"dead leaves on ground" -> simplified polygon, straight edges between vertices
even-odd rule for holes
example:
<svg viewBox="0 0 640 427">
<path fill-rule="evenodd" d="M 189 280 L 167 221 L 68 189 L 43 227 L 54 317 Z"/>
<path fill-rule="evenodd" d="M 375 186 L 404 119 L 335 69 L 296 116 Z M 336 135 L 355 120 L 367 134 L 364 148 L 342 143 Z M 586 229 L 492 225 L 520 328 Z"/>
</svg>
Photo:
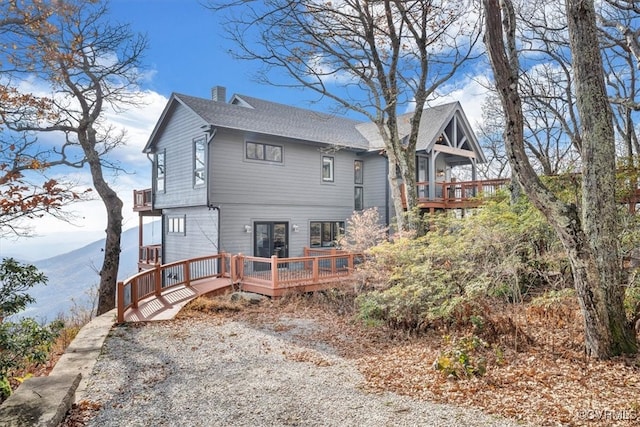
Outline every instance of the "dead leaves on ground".
<svg viewBox="0 0 640 427">
<path fill-rule="evenodd" d="M 497 305 L 487 314 L 486 331 L 473 331 L 492 344 L 483 350 L 489 362 L 484 376 L 458 379 L 447 378 L 433 367 L 444 345 L 443 335 L 468 335 L 469 330 L 432 331 L 417 337 L 398 331 L 367 328 L 353 322 L 351 317 L 338 315 L 313 304 L 306 305 L 297 302 L 292 310 L 283 305 L 267 305 L 236 315 L 255 325 L 277 330 L 281 316 L 313 318 L 318 328 L 295 336 L 302 344 L 326 343 L 342 356 L 355 361 L 366 379 L 363 388 L 373 392 L 389 391 L 417 398 L 481 409 L 485 412 L 503 416 L 539 426 L 627 426 L 640 424 L 640 358 L 622 358 L 606 361 L 588 360 L 583 353 L 582 319 L 577 305 L 562 306 L 562 312 L 519 305 Z M 303 353 L 286 356 L 292 360 L 314 363 L 315 358 Z"/>
</svg>

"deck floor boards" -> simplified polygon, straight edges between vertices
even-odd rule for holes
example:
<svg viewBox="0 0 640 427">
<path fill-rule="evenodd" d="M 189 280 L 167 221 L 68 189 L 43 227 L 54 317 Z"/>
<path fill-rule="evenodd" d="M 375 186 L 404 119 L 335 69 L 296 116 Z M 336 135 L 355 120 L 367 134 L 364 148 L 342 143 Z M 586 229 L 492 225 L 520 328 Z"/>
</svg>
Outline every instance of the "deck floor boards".
<svg viewBox="0 0 640 427">
<path fill-rule="evenodd" d="M 125 322 L 133 322 L 167 320 L 173 319 L 175 316 L 186 304 L 199 296 L 215 291 L 221 290 L 230 286 L 230 282 L 228 278 L 215 278 L 213 279 L 205 279 L 193 282 L 192 286 L 183 286 L 170 289 L 166 291 L 159 297 L 151 296 L 139 302 L 138 308 L 130 308 L 125 313 Z"/>
</svg>

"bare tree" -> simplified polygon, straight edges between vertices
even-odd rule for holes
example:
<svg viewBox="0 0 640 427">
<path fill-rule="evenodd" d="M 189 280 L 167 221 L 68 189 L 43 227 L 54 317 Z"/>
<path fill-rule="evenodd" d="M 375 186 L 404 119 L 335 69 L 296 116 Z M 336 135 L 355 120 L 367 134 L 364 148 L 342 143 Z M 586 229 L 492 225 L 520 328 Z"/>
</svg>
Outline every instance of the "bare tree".
<svg viewBox="0 0 640 427">
<path fill-rule="evenodd" d="M 508 159 L 504 147 L 503 135 L 504 125 L 504 115 L 500 107 L 500 101 L 495 90 L 489 92 L 483 103 L 482 110 L 482 120 L 479 124 L 478 133 L 479 141 L 487 158 L 487 162 L 483 165 L 479 165 L 480 174 L 486 179 L 499 178 L 508 178 L 511 174 Z"/>
<path fill-rule="evenodd" d="M 210 7 L 216 10 L 226 9 L 228 13 L 225 28 L 240 50 L 234 54 L 240 58 L 260 61 L 265 67 L 258 76 L 263 82 L 306 88 L 332 100 L 341 108 L 362 114 L 375 124 L 383 141 L 389 164 L 389 182 L 399 230 L 405 230 L 414 227 L 413 220 L 403 218 L 402 187 L 409 213 L 417 204 L 415 153 L 421 115 L 426 103 L 437 96 L 437 90 L 454 76 L 461 66 L 475 56 L 474 48 L 479 35 L 478 16 L 470 2 L 445 2 L 434 0 L 384 0 L 380 1 L 348 0 L 337 2 L 319 2 L 312 0 L 268 0 L 264 2 L 220 2 L 211 0 Z M 411 131 L 406 139 L 398 132 L 399 116 L 407 110 L 414 110 L 410 120 Z M 279 77 L 269 73 L 275 68 L 283 71 L 291 78 L 285 83 L 278 83 Z"/>
<path fill-rule="evenodd" d="M 513 173 L 533 203 L 543 213 L 558 235 L 566 251 L 571 264 L 575 287 L 584 318 L 586 351 L 591 356 L 603 359 L 625 353 L 636 353 L 637 345 L 633 329 L 626 319 L 623 303 L 624 291 L 617 241 L 618 232 L 615 193 L 615 145 L 612 118 L 605 87 L 593 0 L 566 0 L 566 10 L 578 111 L 581 125 L 582 185 L 582 213 L 574 205 L 564 203 L 543 185 L 530 163 L 524 148 L 524 122 L 522 102 L 519 90 L 519 58 L 516 46 L 516 16 L 511 0 L 483 0 L 486 16 L 486 44 L 505 115 L 505 142 Z"/>
<path fill-rule="evenodd" d="M 610 2 L 610 7 L 605 2 L 599 12 L 598 16 L 601 27 L 601 41 L 603 48 L 603 53 L 606 81 L 612 105 L 617 134 L 619 135 L 621 144 L 621 154 L 626 157 L 631 164 L 635 163 L 634 156 L 640 155 L 640 146 L 635 126 L 640 105 L 640 85 L 638 85 L 638 71 L 640 56 L 640 51 L 637 47 L 640 29 L 632 30 L 640 25 L 640 15 L 638 11 L 625 6 L 618 2 Z"/>
<path fill-rule="evenodd" d="M 75 189 L 73 184 L 47 177 L 47 173 L 51 166 L 46 150 L 39 146 L 36 136 L 26 132 L 11 132 L 5 125 L 4 118 L 9 118 L 12 123 L 21 122 L 34 114 L 43 116 L 53 114 L 51 100 L 39 98 L 27 93 L 22 93 L 15 87 L 11 85 L 10 72 L 15 71 L 9 62 L 0 63 L 0 74 L 3 78 L 0 87 L 0 143 L 0 237 L 23 237 L 31 235 L 32 229 L 29 225 L 30 220 L 49 215 L 68 222 L 73 216 L 63 208 L 74 202 L 86 198 L 88 192 Z M 18 8 L 16 1 L 3 2 L 0 6 L 0 44 L 6 52 L 13 49 L 16 34 L 26 25 L 43 33 L 51 29 L 47 21 L 51 14 L 44 3 L 37 0 L 26 4 L 24 8 Z M 30 112 L 25 116 L 26 111 Z"/>
<path fill-rule="evenodd" d="M 104 203 L 107 215 L 104 261 L 100 271 L 98 315 L 115 308 L 115 293 L 120 254 L 120 239 L 122 228 L 122 202 L 104 177 L 104 168 L 117 166 L 108 160 L 107 154 L 123 142 L 124 133 L 105 125 L 104 115 L 108 108 L 118 110 L 140 103 L 136 93 L 141 59 L 148 42 L 144 37 L 133 34 L 128 25 L 107 22 L 107 9 L 104 3 L 91 0 L 60 0 L 51 5 L 49 22 L 51 26 L 44 31 L 40 27 L 20 26 L 15 50 L 10 52 L 12 62 L 17 69 L 44 79 L 52 85 L 54 93 L 51 98 L 53 114 L 43 116 L 31 114 L 29 121 L 7 121 L 7 125 L 18 131 L 56 132 L 64 136 L 64 142 L 51 152 L 57 158 L 48 163 L 78 168 L 88 166 L 96 192 Z"/>
</svg>

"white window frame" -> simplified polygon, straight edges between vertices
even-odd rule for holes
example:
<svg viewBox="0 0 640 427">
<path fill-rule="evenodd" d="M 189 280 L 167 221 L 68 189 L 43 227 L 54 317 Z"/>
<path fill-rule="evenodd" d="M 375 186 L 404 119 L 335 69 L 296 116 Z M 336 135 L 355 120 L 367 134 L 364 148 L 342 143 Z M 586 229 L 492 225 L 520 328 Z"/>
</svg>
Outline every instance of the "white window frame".
<svg viewBox="0 0 640 427">
<path fill-rule="evenodd" d="M 175 234 L 186 235 L 186 215 L 171 215 L 167 217 L 167 234 Z"/>
<path fill-rule="evenodd" d="M 156 187 L 156 192 L 160 192 L 164 193 L 166 188 L 166 150 L 156 153 L 155 169 Z M 163 164 L 161 169 L 160 164 Z M 159 160 L 162 159 L 162 162 Z"/>
<path fill-rule="evenodd" d="M 330 183 L 334 182 L 335 163 L 335 159 L 333 156 L 329 156 L 323 155 L 322 158 L 322 181 L 326 183 Z"/>
<path fill-rule="evenodd" d="M 193 140 L 193 184 L 194 188 L 203 187 L 206 183 L 206 140 L 204 136 Z"/>
</svg>

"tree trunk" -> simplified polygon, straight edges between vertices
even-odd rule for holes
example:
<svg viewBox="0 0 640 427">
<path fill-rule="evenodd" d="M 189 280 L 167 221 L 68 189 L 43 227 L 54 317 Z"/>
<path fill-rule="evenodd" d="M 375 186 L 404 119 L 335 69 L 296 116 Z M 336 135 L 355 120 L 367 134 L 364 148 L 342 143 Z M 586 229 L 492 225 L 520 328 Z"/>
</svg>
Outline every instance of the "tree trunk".
<svg viewBox="0 0 640 427">
<path fill-rule="evenodd" d="M 121 238 L 123 217 L 122 212 L 123 204 L 115 192 L 104 179 L 99 154 L 95 151 L 96 141 L 95 130 L 89 128 L 86 134 L 79 132 L 79 141 L 84 151 L 91 172 L 93 183 L 97 192 L 102 200 L 107 213 L 107 222 L 103 264 L 99 273 L 100 280 L 97 311 L 96 315 L 101 315 L 116 307 L 116 290 L 121 247 Z"/>
<path fill-rule="evenodd" d="M 598 319 L 586 324 L 587 349 L 599 357 L 604 357 L 636 351 L 635 335 L 627 324 L 623 303 L 625 289 L 623 285 L 618 243 L 619 234 L 617 213 L 615 163 L 615 140 L 612 116 L 606 90 L 593 0 L 566 0 L 568 26 L 578 110 L 581 122 L 582 138 L 582 216 L 583 228 L 587 238 L 585 246 L 592 248 L 587 259 L 590 265 L 586 276 L 589 284 L 579 297 L 586 306 L 592 296 L 591 288 L 596 288 L 603 296 L 594 302 L 600 304 L 592 308 Z"/>
<path fill-rule="evenodd" d="M 581 45 L 571 56 L 580 63 L 573 67 L 584 67 L 576 76 L 576 82 L 581 81 L 576 90 L 583 129 L 583 213 L 581 218 L 575 205 L 568 205 L 558 199 L 543 185 L 533 169 L 525 152 L 523 128 L 524 124 L 521 101 L 518 89 L 518 64 L 515 40 L 515 14 L 510 0 L 501 0 L 504 10 L 499 6 L 499 0 L 484 0 L 486 15 L 486 43 L 506 119 L 505 132 L 505 143 L 513 174 L 533 203 L 544 215 L 556 232 L 565 249 L 571 265 L 576 291 L 584 318 L 586 351 L 590 356 L 604 359 L 624 353 L 634 353 L 636 349 L 635 336 L 626 321 L 622 299 L 624 295 L 617 246 L 616 207 L 613 188 L 615 184 L 614 152 L 610 150 L 613 145 L 613 127 L 604 90 L 604 82 L 600 60 L 593 14 L 593 38 L 585 37 L 585 23 L 574 22 L 569 27 L 570 32 L 579 31 L 580 37 L 572 42 Z M 578 53 L 591 48 L 597 52 L 597 60 L 593 52 Z M 568 14 L 573 6 L 572 0 L 567 1 Z M 502 31 L 504 25 L 506 36 Z M 504 39 L 507 45 L 506 53 Z"/>
<path fill-rule="evenodd" d="M 396 223 L 397 231 L 406 231 L 406 226 L 404 212 L 404 206 L 402 202 L 402 194 L 401 179 L 398 178 L 397 169 L 398 160 L 393 151 L 387 149 L 388 167 L 388 176 L 387 178 L 389 183 L 390 193 L 395 212 Z"/>
</svg>

